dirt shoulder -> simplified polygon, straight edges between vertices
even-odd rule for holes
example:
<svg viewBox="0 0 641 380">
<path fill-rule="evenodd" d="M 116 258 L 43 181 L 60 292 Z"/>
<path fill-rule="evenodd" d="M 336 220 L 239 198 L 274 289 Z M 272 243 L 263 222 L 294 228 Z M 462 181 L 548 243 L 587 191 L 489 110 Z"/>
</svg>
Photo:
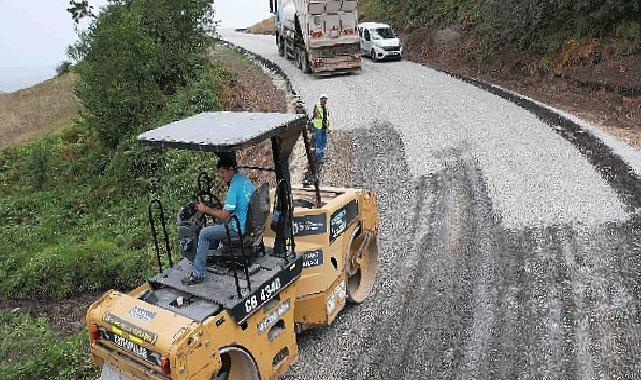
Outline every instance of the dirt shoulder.
<svg viewBox="0 0 641 380">
<path fill-rule="evenodd" d="M 217 46 L 209 51 L 209 57 L 211 61 L 221 63 L 235 74 L 235 79 L 224 84 L 220 96 L 223 106 L 232 111 L 265 112 L 287 112 L 287 104 L 285 92 L 274 85 L 271 78 L 258 66 L 251 62 L 240 53 L 230 48 Z"/>
<path fill-rule="evenodd" d="M 478 55 L 472 54 L 478 42 L 457 27 L 441 28 L 427 27 L 404 39 L 407 59 L 460 75 L 470 76 L 517 92 L 554 107 L 576 115 L 603 128 L 607 132 L 635 147 L 641 148 L 641 56 L 618 58 L 612 53 L 614 47 L 606 42 L 590 42 L 580 46 L 567 43 L 549 63 L 536 56 L 520 53 L 505 52 L 482 63 Z M 540 74 L 540 65 L 549 65 L 548 74 Z"/>
<path fill-rule="evenodd" d="M 0 148 L 26 141 L 45 132 L 58 129 L 68 125 L 77 114 L 79 107 L 79 103 L 73 92 L 73 87 L 77 77 L 73 74 L 66 74 L 60 77 L 47 80 L 32 87 L 7 94 L 0 94 Z"/>
<path fill-rule="evenodd" d="M 34 317 L 41 316 L 46 316 L 53 332 L 60 337 L 69 335 L 84 330 L 87 308 L 101 296 L 98 294 L 83 294 L 70 299 L 50 301 L 18 300 L 0 300 L 0 311 L 10 311 L 18 313 L 27 313 Z"/>
</svg>

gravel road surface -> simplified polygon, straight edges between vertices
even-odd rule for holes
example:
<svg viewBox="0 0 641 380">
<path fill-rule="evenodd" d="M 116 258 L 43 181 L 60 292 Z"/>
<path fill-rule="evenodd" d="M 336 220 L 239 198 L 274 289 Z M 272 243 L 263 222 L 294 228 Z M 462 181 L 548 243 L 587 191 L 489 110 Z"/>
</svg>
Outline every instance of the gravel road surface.
<svg viewBox="0 0 641 380">
<path fill-rule="evenodd" d="M 286 377 L 291 379 L 641 379 L 641 204 L 640 153 L 608 138 L 572 118 L 564 117 L 534 102 L 483 84 L 459 80 L 440 72 L 409 62 L 375 64 L 364 60 L 362 74 L 320 78 L 302 74 L 293 64 L 279 57 L 272 37 L 223 32 L 223 38 L 274 62 L 282 68 L 310 111 L 321 92 L 329 96 L 334 133 L 324 179 L 326 184 L 370 187 L 378 191 L 381 225 L 379 278 L 372 297 L 365 304 L 348 308 L 330 328 L 303 333 L 299 338 L 302 358 Z"/>
</svg>

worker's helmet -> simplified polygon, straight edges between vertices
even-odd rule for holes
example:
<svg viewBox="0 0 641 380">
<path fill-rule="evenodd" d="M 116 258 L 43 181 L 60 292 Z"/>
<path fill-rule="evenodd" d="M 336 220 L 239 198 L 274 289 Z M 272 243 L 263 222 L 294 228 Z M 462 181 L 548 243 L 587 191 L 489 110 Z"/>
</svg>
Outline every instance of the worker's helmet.
<svg viewBox="0 0 641 380">
<path fill-rule="evenodd" d="M 320 99 L 324 99 L 327 100 L 328 98 L 326 94 L 322 94 L 320 98 Z"/>
</svg>

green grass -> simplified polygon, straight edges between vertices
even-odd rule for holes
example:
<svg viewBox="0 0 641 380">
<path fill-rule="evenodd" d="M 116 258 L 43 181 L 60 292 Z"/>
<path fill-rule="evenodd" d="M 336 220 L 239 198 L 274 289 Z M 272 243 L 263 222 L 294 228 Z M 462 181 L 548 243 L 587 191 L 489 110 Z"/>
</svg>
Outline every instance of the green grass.
<svg viewBox="0 0 641 380">
<path fill-rule="evenodd" d="M 158 196 L 165 204 L 169 227 L 173 233 L 174 216 L 182 204 L 187 202 L 195 192 L 198 172 L 202 170 L 213 171 L 215 162 L 212 156 L 196 153 L 170 151 L 163 153 L 148 151 L 131 142 L 115 152 L 102 151 L 93 141 L 90 134 L 79 127 L 71 127 L 60 133 L 51 134 L 30 143 L 0 151 L 0 257 L 0 297 L 13 298 L 60 298 L 79 293 L 115 288 L 125 290 L 136 286 L 154 271 L 154 258 L 147 218 L 147 206 L 153 197 Z"/>
<path fill-rule="evenodd" d="M 0 312 L 0 378 L 4 380 L 36 380 L 59 379 L 94 379 L 96 374 L 91 364 L 86 333 L 80 333 L 61 339 L 53 335 L 45 318 L 33 318 L 25 314 L 9 312 Z"/>
</svg>

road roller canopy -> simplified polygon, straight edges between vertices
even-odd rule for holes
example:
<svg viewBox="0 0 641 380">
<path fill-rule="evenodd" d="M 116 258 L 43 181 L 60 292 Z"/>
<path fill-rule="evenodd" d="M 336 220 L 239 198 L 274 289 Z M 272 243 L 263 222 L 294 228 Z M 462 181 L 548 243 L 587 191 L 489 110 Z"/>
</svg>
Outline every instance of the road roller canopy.
<svg viewBox="0 0 641 380">
<path fill-rule="evenodd" d="M 279 184 L 283 181 L 290 185 L 289 159 L 295 145 L 302 134 L 304 138 L 305 148 L 309 167 L 308 172 L 312 175 L 317 197 L 317 207 L 320 207 L 320 194 L 318 176 L 311 151 L 309 137 L 307 133 L 307 125 L 309 121 L 307 115 L 272 113 L 255 113 L 222 111 L 202 113 L 183 119 L 144 133 L 138 137 L 138 141 L 144 145 L 157 148 L 167 148 L 211 152 L 220 157 L 227 156 L 232 158 L 236 163 L 236 152 L 242 149 L 262 142 L 266 140 L 271 140 L 274 168 L 252 168 L 255 169 L 273 171 Z"/>
<path fill-rule="evenodd" d="M 269 113 L 225 112 L 203 113 L 183 119 L 144 133 L 137 138 L 144 145 L 161 148 L 171 148 L 185 150 L 207 151 L 217 153 L 236 151 L 274 137 L 280 137 L 284 139 L 290 136 L 298 137 L 306 127 L 307 119 L 306 115 Z"/>
</svg>

